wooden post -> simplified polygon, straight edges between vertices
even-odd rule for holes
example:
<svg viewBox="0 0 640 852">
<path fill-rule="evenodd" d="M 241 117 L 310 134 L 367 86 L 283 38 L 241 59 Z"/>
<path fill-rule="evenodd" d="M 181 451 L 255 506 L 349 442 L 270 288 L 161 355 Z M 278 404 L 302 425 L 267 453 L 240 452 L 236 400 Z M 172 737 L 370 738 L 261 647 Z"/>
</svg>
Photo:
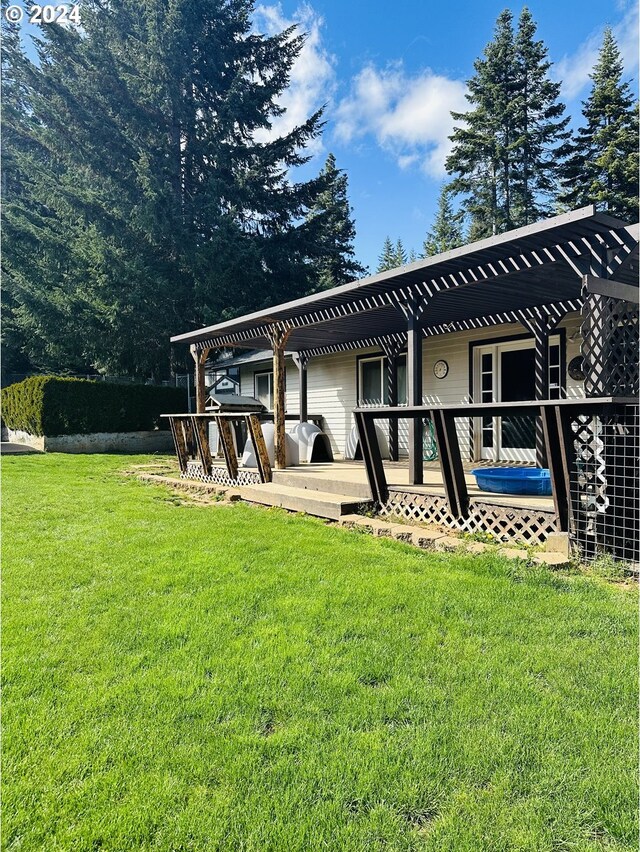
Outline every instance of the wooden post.
<svg viewBox="0 0 640 852">
<path fill-rule="evenodd" d="M 397 355 L 393 354 L 387 357 L 388 399 L 389 406 L 398 406 L 398 360 Z M 390 460 L 394 461 L 398 461 L 399 455 L 399 440 L 398 419 L 392 417 L 389 421 L 389 452 Z"/>
<path fill-rule="evenodd" d="M 374 502 L 381 505 L 387 502 L 389 492 L 378 442 L 373 417 L 362 411 L 358 411 L 354 415 L 358 432 L 359 440 L 368 480 Z"/>
<path fill-rule="evenodd" d="M 299 382 L 299 419 L 300 423 L 305 423 L 308 419 L 308 397 L 307 374 L 307 369 L 309 358 L 306 352 L 298 352 L 293 354 L 293 359 L 298 368 Z"/>
<path fill-rule="evenodd" d="M 534 364 L 534 383 L 536 400 L 545 400 L 549 398 L 549 335 L 548 326 L 541 323 L 534 326 L 535 345 Z M 536 417 L 535 428 L 535 441 L 536 465 L 544 469 L 547 465 L 547 457 L 543 423 L 541 417 Z"/>
<path fill-rule="evenodd" d="M 195 370 L 196 413 L 204 413 L 205 409 L 206 396 L 205 375 L 205 367 L 206 361 L 209 355 L 210 349 L 197 350 L 193 343 L 190 347 L 191 354 L 194 360 Z"/>
<path fill-rule="evenodd" d="M 546 306 L 536 309 L 530 309 L 518 311 L 521 324 L 533 335 L 535 341 L 534 358 L 534 387 L 535 399 L 540 401 L 549 399 L 549 339 L 550 335 L 564 315 L 564 311 L 557 308 L 552 311 Z M 545 429 L 541 415 L 536 417 L 535 430 L 535 443 L 536 465 L 542 468 L 547 467 L 548 460 L 546 450 Z"/>
<path fill-rule="evenodd" d="M 216 421 L 220 437 L 222 449 L 228 474 L 231 479 L 237 481 L 238 473 L 238 460 L 234 444 L 230 419 L 224 415 L 217 415 Z"/>
<path fill-rule="evenodd" d="M 261 482 L 268 482 L 272 481 L 272 475 L 270 462 L 260 423 L 259 417 L 254 414 L 245 415 L 245 422 L 247 427 L 247 431 L 252 443 L 257 466 Z"/>
<path fill-rule="evenodd" d="M 269 334 L 273 349 L 273 382 L 274 404 L 274 456 L 276 469 L 286 469 L 286 444 L 285 411 L 286 402 L 285 393 L 285 347 L 289 332 L 281 324 L 273 324 Z"/>
<path fill-rule="evenodd" d="M 413 303 L 407 317 L 408 326 L 407 343 L 407 401 L 409 406 L 422 406 L 422 327 L 417 305 Z M 409 418 L 409 484 L 423 484 L 423 427 L 422 418 Z"/>
<path fill-rule="evenodd" d="M 387 385 L 388 391 L 388 404 L 391 406 L 397 406 L 399 393 L 398 382 L 398 357 L 402 349 L 402 342 L 397 339 L 382 338 L 380 344 L 386 356 Z M 397 418 L 390 418 L 388 422 L 389 448 L 390 461 L 398 461 L 399 453 L 399 422 Z"/>
<path fill-rule="evenodd" d="M 469 504 L 468 493 L 455 422 L 455 415 L 435 408 L 431 413 L 438 450 L 438 455 L 445 493 L 451 513 L 458 519 L 467 517 Z"/>
<path fill-rule="evenodd" d="M 195 442 L 197 453 L 199 457 L 203 473 L 208 476 L 211 475 L 212 461 L 209 445 L 208 436 L 208 424 L 203 418 L 191 417 L 192 430 Z"/>
</svg>

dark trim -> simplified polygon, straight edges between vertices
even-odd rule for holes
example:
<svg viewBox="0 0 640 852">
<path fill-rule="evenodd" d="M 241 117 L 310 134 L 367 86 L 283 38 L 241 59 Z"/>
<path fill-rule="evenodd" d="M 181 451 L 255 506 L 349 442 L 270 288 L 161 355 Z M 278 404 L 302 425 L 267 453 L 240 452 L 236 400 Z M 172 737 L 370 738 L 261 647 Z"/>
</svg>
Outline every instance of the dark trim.
<svg viewBox="0 0 640 852">
<path fill-rule="evenodd" d="M 640 304 L 640 294 L 637 286 L 623 283 L 615 280 L 602 278 L 591 275 L 584 275 L 584 283 L 588 293 L 600 295 L 614 299 L 636 304 Z"/>
<path fill-rule="evenodd" d="M 474 404 L 474 352 L 476 347 L 526 340 L 532 341 L 535 347 L 535 338 L 529 332 L 515 335 L 504 335 L 496 337 L 485 338 L 475 341 L 470 341 L 468 345 L 468 393 L 470 402 Z M 562 327 L 555 329 L 549 333 L 549 337 L 558 336 L 560 349 L 560 399 L 565 399 L 567 394 L 566 389 L 566 376 L 567 354 L 566 349 L 567 339 L 566 328 Z M 471 462 L 476 456 L 474 418 L 469 418 L 469 444 L 471 448 Z"/>
</svg>

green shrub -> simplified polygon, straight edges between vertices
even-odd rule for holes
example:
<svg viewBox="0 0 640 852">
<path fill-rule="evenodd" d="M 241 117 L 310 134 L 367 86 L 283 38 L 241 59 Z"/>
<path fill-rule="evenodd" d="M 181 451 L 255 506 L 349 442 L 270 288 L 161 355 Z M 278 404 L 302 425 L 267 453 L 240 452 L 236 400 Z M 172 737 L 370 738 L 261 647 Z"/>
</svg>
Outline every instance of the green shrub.
<svg viewBox="0 0 640 852">
<path fill-rule="evenodd" d="M 37 436 L 46 435 L 86 434 L 98 432 L 117 432 L 142 431 L 168 427 L 167 420 L 160 420 L 160 414 L 187 411 L 186 391 L 181 388 L 109 383 L 51 376 L 35 376 L 2 389 L 2 418 L 8 428 L 25 431 Z"/>
</svg>

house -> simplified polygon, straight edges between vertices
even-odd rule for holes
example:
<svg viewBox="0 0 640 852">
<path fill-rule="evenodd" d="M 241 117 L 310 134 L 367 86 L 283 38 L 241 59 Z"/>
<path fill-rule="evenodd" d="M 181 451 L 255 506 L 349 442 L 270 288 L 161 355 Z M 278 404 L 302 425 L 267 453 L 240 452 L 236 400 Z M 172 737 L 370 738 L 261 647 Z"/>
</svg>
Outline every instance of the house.
<svg viewBox="0 0 640 852">
<path fill-rule="evenodd" d="M 286 467 L 285 447 L 287 420 L 320 417 L 337 461 L 352 454 L 356 426 L 372 496 L 385 511 L 401 509 L 409 515 L 438 520 L 458 529 L 482 529 L 491 516 L 518 516 L 510 525 L 536 540 L 555 529 L 566 528 L 595 554 L 612 538 L 625 538 L 619 550 L 627 554 L 637 533 L 638 509 L 633 469 L 638 457 L 638 229 L 587 207 L 395 269 L 226 322 L 172 337 L 173 344 L 189 344 L 196 365 L 197 412 L 204 413 L 207 363 L 211 354 L 233 346 L 236 354 L 224 363 L 239 372 L 240 394 L 257 398 L 274 416 L 276 471 Z M 541 521 L 541 504 L 527 513 L 519 510 L 517 500 L 469 497 L 460 464 L 549 464 L 554 485 L 552 508 Z M 426 489 L 424 455 L 431 433 L 440 453 L 440 491 Z M 377 453 L 393 464 L 406 460 L 403 487 L 388 487 Z M 366 423 L 375 421 L 384 439 L 366 442 Z M 594 505 L 607 520 L 594 519 Z"/>
<path fill-rule="evenodd" d="M 535 398 L 534 375 L 535 339 L 518 321 L 494 326 L 457 331 L 434 337 L 422 353 L 423 392 L 422 400 L 425 405 L 467 402 L 476 399 L 496 402 Z M 306 365 L 308 410 L 321 418 L 336 458 L 348 456 L 348 439 L 355 425 L 353 415 L 354 408 L 389 405 L 391 358 L 379 344 L 364 348 L 311 357 Z M 577 308 L 568 312 L 549 335 L 549 398 L 576 398 L 584 395 L 581 367 L 581 314 Z M 459 433 L 464 459 L 533 462 L 535 458 L 535 433 L 531 422 L 526 422 L 521 433 L 514 432 L 513 420 L 495 420 L 482 429 L 478 421 L 473 434 L 461 424 Z M 239 369 L 240 394 L 258 399 L 272 413 L 274 404 L 273 359 L 271 350 L 253 350 L 219 362 Z M 298 414 L 300 379 L 294 353 L 285 351 L 285 410 L 287 414 Z M 406 350 L 396 359 L 398 405 L 407 403 L 407 377 Z M 406 424 L 399 424 L 398 458 L 408 458 L 408 432 Z M 388 442 L 394 427 L 385 421 L 381 425 Z M 204 382 L 211 387 L 207 374 Z"/>
</svg>

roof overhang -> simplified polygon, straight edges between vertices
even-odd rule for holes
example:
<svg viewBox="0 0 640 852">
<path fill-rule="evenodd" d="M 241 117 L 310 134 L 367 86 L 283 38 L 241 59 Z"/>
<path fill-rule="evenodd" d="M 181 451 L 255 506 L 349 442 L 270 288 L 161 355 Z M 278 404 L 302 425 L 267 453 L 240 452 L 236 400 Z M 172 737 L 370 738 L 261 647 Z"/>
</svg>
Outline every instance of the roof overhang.
<svg viewBox="0 0 640 852">
<path fill-rule="evenodd" d="M 589 206 L 392 270 L 231 320 L 171 337 L 171 343 L 186 343 L 201 349 L 229 346 L 270 348 L 269 329 L 276 323 L 288 330 L 287 351 L 320 353 L 363 345 L 405 333 L 407 304 L 423 306 L 422 323 L 425 335 L 506 322 L 518 322 L 523 312 L 554 305 L 560 313 L 581 308 L 584 275 L 613 279 L 636 287 L 639 225 L 628 225 Z"/>
</svg>

